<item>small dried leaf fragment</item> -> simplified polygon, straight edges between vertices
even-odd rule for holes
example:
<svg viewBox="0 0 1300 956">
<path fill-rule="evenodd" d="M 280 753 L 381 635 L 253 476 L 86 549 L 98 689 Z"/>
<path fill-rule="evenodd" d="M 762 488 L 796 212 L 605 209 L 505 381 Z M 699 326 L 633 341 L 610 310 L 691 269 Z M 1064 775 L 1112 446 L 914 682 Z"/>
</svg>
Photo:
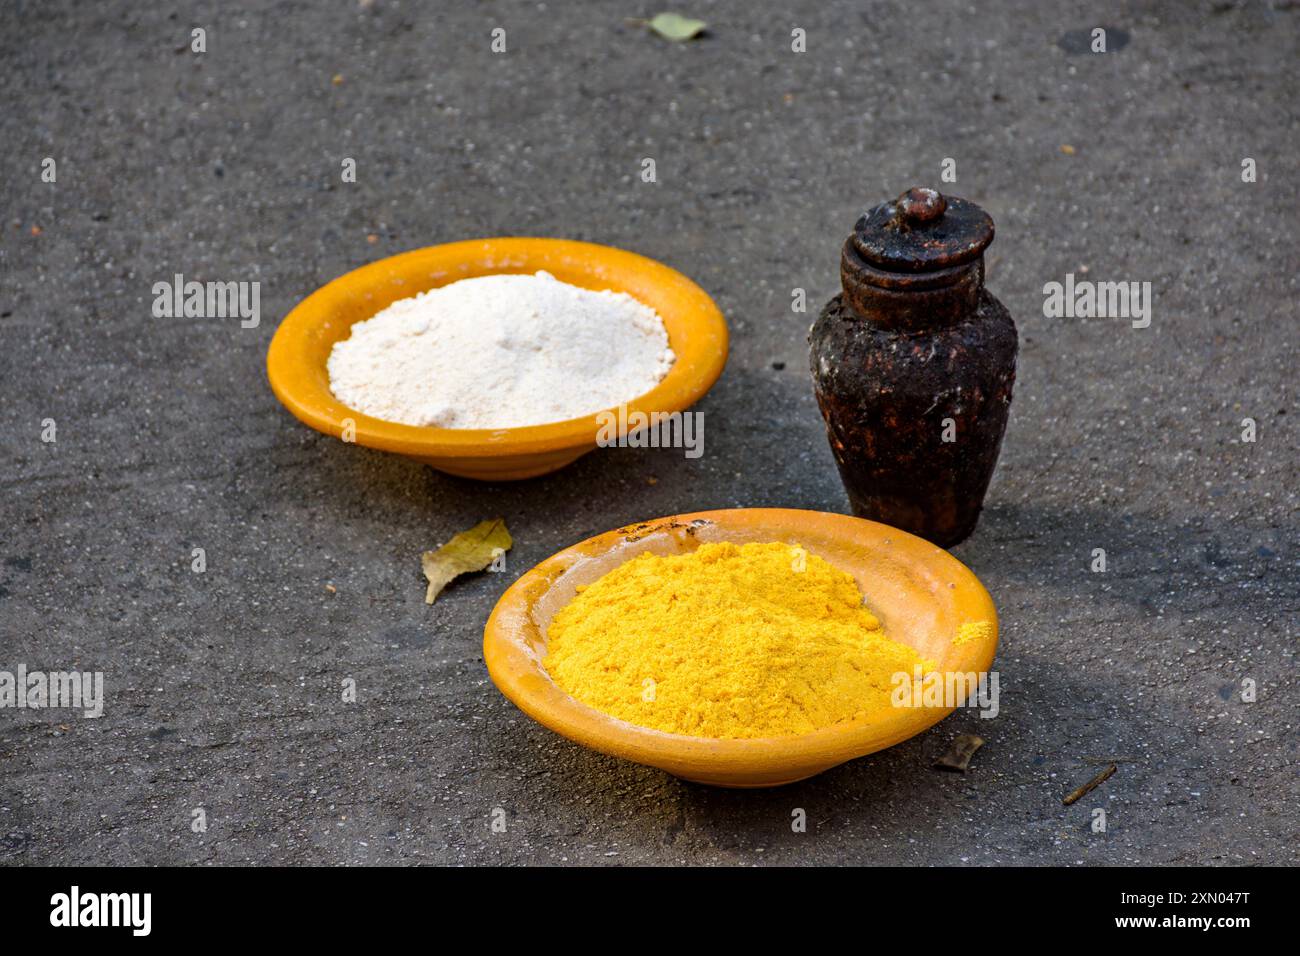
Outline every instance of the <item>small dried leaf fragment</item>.
<svg viewBox="0 0 1300 956">
<path fill-rule="evenodd" d="M 662 37 L 673 42 L 682 42 L 690 40 L 696 37 L 707 28 L 707 24 L 703 21 L 686 17 L 678 13 L 659 13 L 647 22 L 648 27 Z"/>
<path fill-rule="evenodd" d="M 451 580 L 462 574 L 484 570 L 511 547 L 513 542 L 503 519 L 499 518 L 481 522 L 473 528 L 459 533 L 435 551 L 427 551 L 422 553 L 422 569 L 429 583 L 426 593 L 426 604 L 433 604 L 439 594 Z"/>
<path fill-rule="evenodd" d="M 935 765 L 936 769 L 965 773 L 973 755 L 985 742 L 980 736 L 969 734 L 962 734 L 955 738 L 949 748 L 938 760 Z"/>
</svg>

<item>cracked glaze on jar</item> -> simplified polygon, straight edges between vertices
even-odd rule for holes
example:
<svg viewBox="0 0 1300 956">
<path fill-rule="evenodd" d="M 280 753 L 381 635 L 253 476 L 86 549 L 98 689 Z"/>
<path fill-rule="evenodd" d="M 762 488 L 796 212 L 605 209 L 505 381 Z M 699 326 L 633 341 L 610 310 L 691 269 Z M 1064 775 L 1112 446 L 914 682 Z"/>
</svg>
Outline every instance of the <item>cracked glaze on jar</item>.
<svg viewBox="0 0 1300 956">
<path fill-rule="evenodd" d="M 978 205 L 925 188 L 915 188 L 861 216 L 842 250 L 841 266 L 842 293 L 826 304 L 810 331 L 810 364 L 817 400 L 826 423 L 829 442 L 855 514 L 901 528 L 946 548 L 959 543 L 973 532 L 1000 449 L 1012 397 L 1018 343 L 1014 322 L 1004 306 L 984 288 L 984 251 L 994 237 L 993 221 Z"/>
</svg>

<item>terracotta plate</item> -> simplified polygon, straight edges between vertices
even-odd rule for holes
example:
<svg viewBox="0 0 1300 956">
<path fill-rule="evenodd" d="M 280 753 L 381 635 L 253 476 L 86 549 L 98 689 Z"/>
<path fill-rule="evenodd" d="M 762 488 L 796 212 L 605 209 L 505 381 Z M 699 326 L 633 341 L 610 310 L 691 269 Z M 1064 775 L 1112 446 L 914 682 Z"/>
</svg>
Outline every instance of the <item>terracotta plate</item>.
<svg viewBox="0 0 1300 956">
<path fill-rule="evenodd" d="M 523 479 L 554 471 L 597 447 L 598 415 L 537 426 L 490 430 L 446 429 L 401 425 L 364 415 L 339 403 L 330 391 L 326 363 L 334 343 L 349 336 L 352 324 L 370 318 L 394 301 L 465 278 L 491 274 L 548 271 L 559 280 L 593 290 L 610 289 L 627 293 L 657 311 L 663 320 L 677 361 L 655 389 L 627 402 L 628 418 L 635 423 L 638 413 L 682 411 L 701 397 L 720 376 L 728 352 L 728 332 L 721 313 L 703 290 L 680 273 L 640 255 L 600 245 L 558 239 L 498 238 L 451 243 L 404 253 L 362 267 L 327 284 L 296 306 L 278 327 L 268 353 L 268 376 L 276 396 L 298 419 L 326 434 L 342 437 L 346 419 L 354 422 L 356 443 L 410 456 L 451 474 L 487 480 Z"/>
<path fill-rule="evenodd" d="M 659 768 L 688 780 L 730 787 L 763 787 L 793 782 L 908 739 L 945 717 L 953 708 L 897 708 L 795 737 L 736 740 L 689 737 L 636 726 L 589 708 L 557 688 L 542 666 L 548 621 L 575 596 L 575 586 L 588 583 L 641 552 L 676 554 L 710 541 L 797 543 L 853 575 L 888 635 L 938 663 L 941 672 L 986 673 L 997 645 L 997 617 L 991 598 L 974 574 L 947 552 L 922 539 L 884 525 L 844 515 L 787 509 L 737 509 L 678 515 L 611 531 L 567 548 L 527 572 L 507 590 L 492 613 L 485 630 L 484 655 L 495 685 L 525 712 L 550 729 L 597 751 Z M 953 639 L 963 622 L 989 621 L 987 637 L 954 646 Z"/>
</svg>

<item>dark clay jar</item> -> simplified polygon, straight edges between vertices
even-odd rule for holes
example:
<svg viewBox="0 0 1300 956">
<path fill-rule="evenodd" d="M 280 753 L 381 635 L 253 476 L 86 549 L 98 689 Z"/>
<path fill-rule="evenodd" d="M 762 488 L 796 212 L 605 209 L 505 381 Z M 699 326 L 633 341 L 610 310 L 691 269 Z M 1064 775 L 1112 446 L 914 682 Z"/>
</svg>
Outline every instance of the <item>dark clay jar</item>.
<svg viewBox="0 0 1300 956">
<path fill-rule="evenodd" d="M 1000 448 L 1011 401 L 1018 344 L 1014 322 L 1005 307 L 984 288 L 984 251 L 994 237 L 993 222 L 978 205 L 919 187 L 864 214 L 844 246 L 841 263 L 842 293 L 827 303 L 810 331 L 810 365 L 818 403 L 826 423 L 829 441 L 853 509 L 856 515 L 892 525 L 949 548 L 968 537 L 975 527 Z"/>
</svg>

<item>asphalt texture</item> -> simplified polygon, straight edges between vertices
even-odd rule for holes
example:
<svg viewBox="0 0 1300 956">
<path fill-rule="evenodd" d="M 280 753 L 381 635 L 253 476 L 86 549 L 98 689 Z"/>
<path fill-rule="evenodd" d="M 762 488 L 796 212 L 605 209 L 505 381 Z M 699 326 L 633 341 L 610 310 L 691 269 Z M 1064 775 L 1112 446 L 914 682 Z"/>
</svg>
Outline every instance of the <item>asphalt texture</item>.
<svg viewBox="0 0 1300 956">
<path fill-rule="evenodd" d="M 1160 864 L 1294 863 L 1300 855 L 1296 749 L 1297 499 L 1297 5 L 1290 2 L 938 3 L 682 4 L 712 25 L 706 37 L 672 45 L 625 18 L 659 12 L 646 4 L 5 3 L 0 14 L 0 668 L 103 671 L 105 714 L 94 720 L 55 710 L 0 710 L 0 859 L 7 863 Z M 838 287 L 839 247 L 865 207 L 924 183 L 979 202 L 997 221 L 987 283 L 1019 323 L 1020 369 L 1005 443 L 977 533 L 953 552 L 985 581 L 1001 612 L 1001 711 L 993 721 L 963 710 L 914 740 L 784 789 L 746 792 L 709 789 L 582 749 L 525 718 L 488 680 L 480 649 L 484 619 L 510 581 L 559 548 L 625 523 L 690 510 L 761 505 L 847 511 L 807 374 L 807 326 Z M 657 449 L 604 449 L 545 479 L 493 486 L 445 476 L 407 459 L 330 440 L 293 420 L 266 385 L 265 352 L 280 317 L 313 289 L 356 266 L 421 245 L 500 234 L 572 237 L 632 249 L 683 270 L 716 298 L 733 332 L 729 367 L 704 401 L 704 457 Z M 516 541 L 505 573 L 465 577 L 426 607 L 419 553 L 494 515 L 505 516 Z M 152 286 L 179 273 L 188 279 L 260 282 L 262 321 L 154 317 Z M 1152 283 L 1152 321 L 1045 317 L 1043 285 L 1066 277 Z M 932 768 L 954 736 L 975 731 L 987 741 L 963 775 Z M 1119 771 L 1073 807 L 1061 798 L 1114 759 Z M 1095 26 L 1108 27 L 1107 53 L 1089 51 Z M 806 289 L 808 313 L 792 312 L 793 289 Z M 491 52 L 493 28 L 506 29 L 506 53 Z M 192 28 L 206 30 L 206 53 L 192 52 Z M 793 29 L 806 30 L 807 53 L 791 51 Z M 356 159 L 356 183 L 341 181 L 343 159 Z M 655 158 L 657 183 L 640 179 L 645 157 Z"/>
</svg>

